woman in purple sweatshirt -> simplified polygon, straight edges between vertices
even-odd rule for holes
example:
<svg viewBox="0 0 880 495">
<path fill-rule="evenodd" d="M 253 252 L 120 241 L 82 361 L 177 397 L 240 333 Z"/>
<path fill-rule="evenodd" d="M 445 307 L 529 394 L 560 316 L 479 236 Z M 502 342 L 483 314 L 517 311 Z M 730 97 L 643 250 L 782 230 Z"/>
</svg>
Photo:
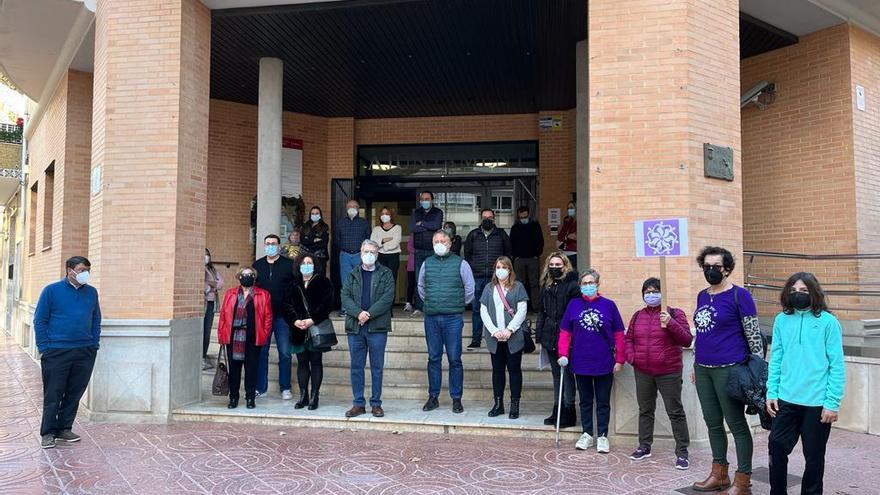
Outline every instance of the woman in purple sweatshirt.
<svg viewBox="0 0 880 495">
<path fill-rule="evenodd" d="M 634 368 L 637 400 L 639 407 L 639 423 L 638 427 L 639 445 L 629 458 L 636 460 L 651 457 L 657 392 L 661 394 L 670 421 L 676 445 L 675 468 L 682 470 L 689 469 L 688 453 L 689 435 L 687 421 L 681 399 L 682 385 L 682 347 L 689 347 L 693 339 L 685 312 L 671 307 L 665 309 L 661 308 L 661 280 L 651 277 L 643 282 L 642 291 L 645 307 L 635 312 L 630 321 L 625 338 L 627 360 Z"/>
<path fill-rule="evenodd" d="M 609 453 L 609 443 L 607 438 L 610 415 L 610 400 L 614 373 L 620 370 L 625 360 L 624 337 L 624 325 L 619 311 L 615 303 L 598 293 L 600 274 L 591 268 L 581 275 L 579 281 L 582 296 L 570 301 L 560 324 L 558 351 L 560 356 L 557 363 L 564 368 L 570 363 L 575 376 L 579 395 L 583 433 L 576 445 L 577 450 L 587 450 L 593 443 L 593 404 L 595 396 L 598 435 L 596 442 L 598 453 Z"/>
</svg>

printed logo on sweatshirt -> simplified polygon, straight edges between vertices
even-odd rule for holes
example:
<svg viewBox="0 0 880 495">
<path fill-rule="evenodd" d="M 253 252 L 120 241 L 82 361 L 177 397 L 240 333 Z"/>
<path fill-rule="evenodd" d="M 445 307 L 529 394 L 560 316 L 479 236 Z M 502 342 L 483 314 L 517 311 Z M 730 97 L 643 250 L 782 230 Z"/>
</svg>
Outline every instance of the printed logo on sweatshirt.
<svg viewBox="0 0 880 495">
<path fill-rule="evenodd" d="M 594 309 L 590 308 L 581 312 L 578 318 L 579 322 L 586 331 L 597 332 L 602 327 L 603 323 L 602 313 Z"/>
<path fill-rule="evenodd" d="M 705 304 L 698 309 L 694 316 L 694 322 L 698 333 L 705 333 L 714 329 L 718 315 L 717 310 L 712 306 L 708 304 Z"/>
</svg>

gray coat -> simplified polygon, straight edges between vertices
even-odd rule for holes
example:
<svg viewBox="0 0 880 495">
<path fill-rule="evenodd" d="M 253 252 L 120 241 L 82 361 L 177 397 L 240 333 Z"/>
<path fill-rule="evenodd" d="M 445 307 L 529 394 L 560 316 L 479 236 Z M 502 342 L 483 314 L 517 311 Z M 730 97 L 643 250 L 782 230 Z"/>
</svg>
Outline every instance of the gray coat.
<svg viewBox="0 0 880 495">
<path fill-rule="evenodd" d="M 368 329 L 370 333 L 391 331 L 391 309 L 395 290 L 392 272 L 386 267 L 378 263 L 371 279 L 371 304 L 368 310 L 371 316 Z M 347 314 L 345 324 L 346 333 L 358 333 L 360 327 L 357 320 L 357 315 L 362 311 L 361 306 L 362 272 L 360 264 L 348 274 L 344 282 L 341 292 L 341 305 Z"/>
<path fill-rule="evenodd" d="M 485 287 L 480 299 L 480 305 L 486 306 L 492 322 L 495 327 L 501 326 L 505 329 L 514 317 L 505 311 L 504 316 L 504 324 L 500 326 L 496 320 L 496 313 L 494 299 L 496 288 L 490 281 Z M 506 295 L 507 302 L 514 311 L 516 311 L 518 303 L 528 300 L 528 295 L 522 284 L 517 280 L 514 286 Z M 524 331 L 526 327 L 526 321 L 524 320 L 522 326 L 513 333 L 508 342 L 508 350 L 511 355 L 520 351 L 524 348 Z M 498 341 L 492 337 L 488 330 L 484 326 L 483 337 L 487 344 L 487 348 L 492 354 L 496 353 Z"/>
</svg>

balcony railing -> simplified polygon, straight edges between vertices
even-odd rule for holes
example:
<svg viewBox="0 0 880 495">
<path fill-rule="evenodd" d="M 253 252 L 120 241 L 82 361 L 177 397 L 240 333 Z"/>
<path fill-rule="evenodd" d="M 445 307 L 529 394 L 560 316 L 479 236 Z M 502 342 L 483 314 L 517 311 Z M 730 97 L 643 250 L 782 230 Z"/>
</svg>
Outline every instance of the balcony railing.
<svg viewBox="0 0 880 495">
<path fill-rule="evenodd" d="M 14 124 L 0 124 L 0 142 L 5 143 L 20 144 L 22 140 L 22 128 Z"/>
</svg>

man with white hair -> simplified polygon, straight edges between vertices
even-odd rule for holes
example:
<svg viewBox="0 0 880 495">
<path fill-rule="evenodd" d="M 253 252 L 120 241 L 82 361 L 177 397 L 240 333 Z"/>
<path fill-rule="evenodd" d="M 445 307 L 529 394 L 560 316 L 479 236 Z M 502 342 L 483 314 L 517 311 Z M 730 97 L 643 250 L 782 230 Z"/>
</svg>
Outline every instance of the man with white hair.
<svg viewBox="0 0 880 495">
<path fill-rule="evenodd" d="M 339 272 L 340 282 L 344 282 L 351 271 L 355 269 L 360 263 L 360 247 L 363 241 L 370 238 L 371 230 L 369 223 L 359 215 L 359 204 L 356 200 L 352 199 L 346 203 L 346 216 L 336 221 L 334 227 L 335 231 L 334 242 L 339 251 Z M 347 316 L 344 307 L 339 311 L 339 316 Z"/>
<path fill-rule="evenodd" d="M 391 310 L 395 288 L 393 273 L 386 267 L 377 263 L 379 245 L 370 239 L 362 241 L 360 249 L 360 267 L 351 270 L 343 280 L 341 295 L 341 305 L 346 314 L 345 329 L 347 334 L 351 363 L 350 373 L 353 393 L 353 406 L 345 415 L 350 418 L 364 414 L 366 403 L 364 396 L 365 384 L 365 367 L 367 354 L 369 354 L 371 373 L 371 395 L 370 400 L 371 412 L 374 417 L 384 417 L 381 398 L 385 348 L 388 334 L 391 330 Z"/>
</svg>

